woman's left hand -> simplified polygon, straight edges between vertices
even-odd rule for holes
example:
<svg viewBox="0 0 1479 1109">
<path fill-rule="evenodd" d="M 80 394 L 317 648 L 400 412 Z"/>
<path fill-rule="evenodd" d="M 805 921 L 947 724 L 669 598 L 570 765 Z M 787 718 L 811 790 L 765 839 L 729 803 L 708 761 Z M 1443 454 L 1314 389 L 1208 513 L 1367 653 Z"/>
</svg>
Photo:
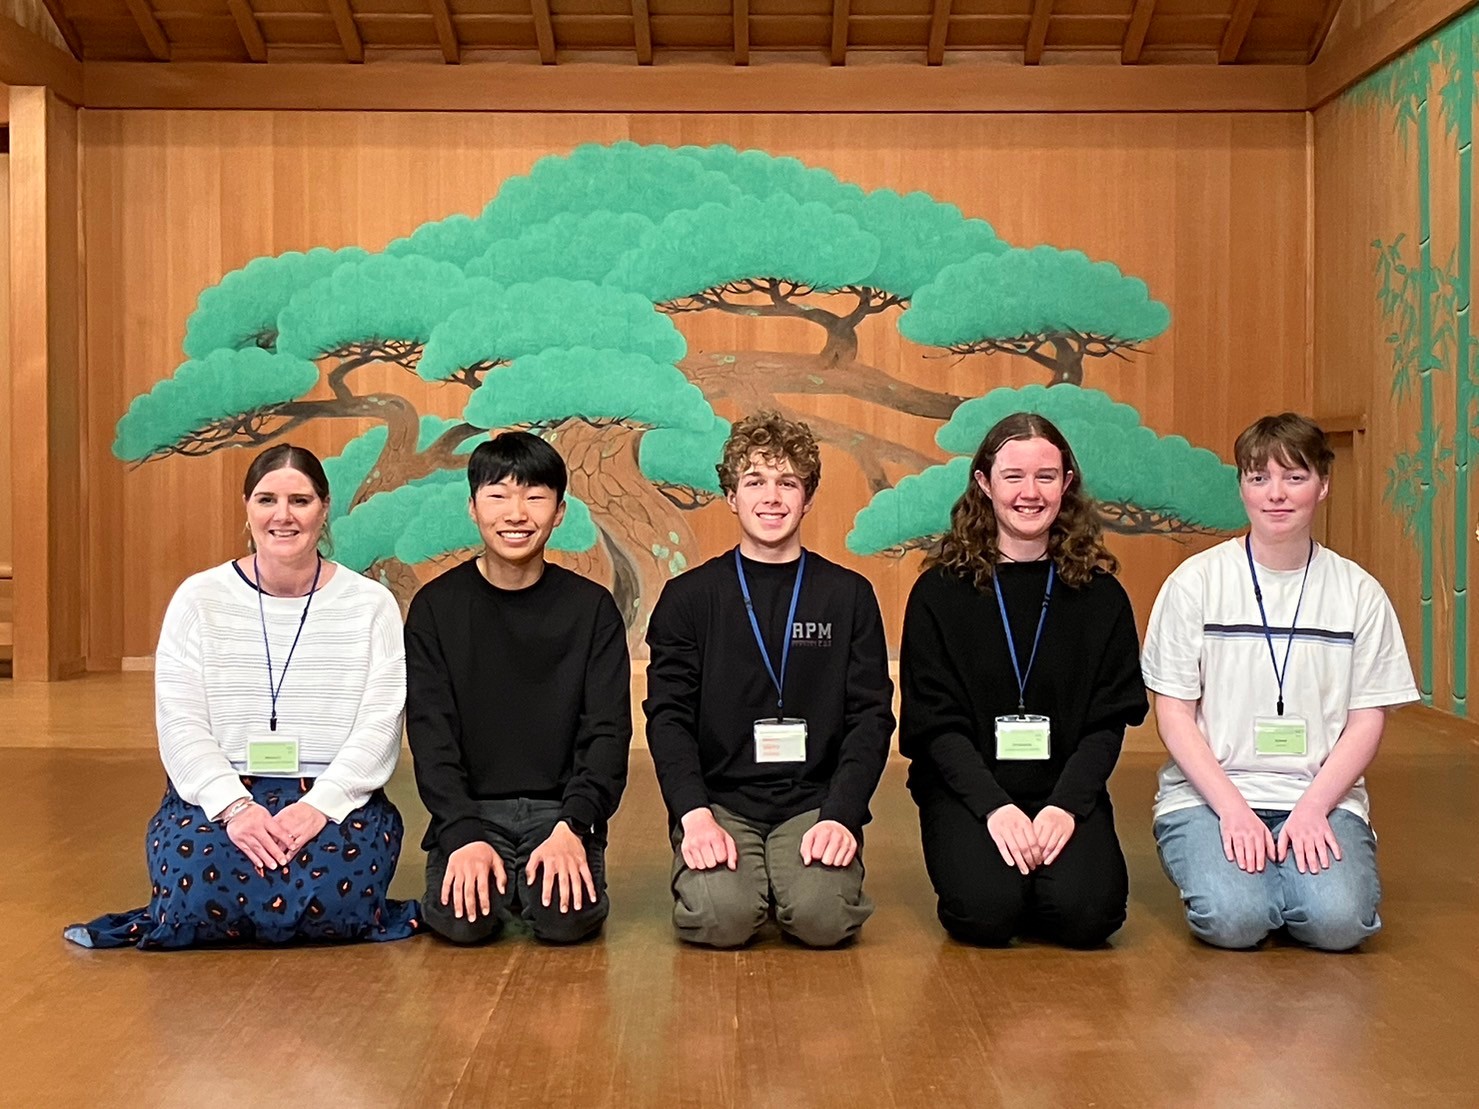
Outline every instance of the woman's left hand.
<svg viewBox="0 0 1479 1109">
<path fill-rule="evenodd" d="M 1043 865 L 1051 865 L 1061 853 L 1076 829 L 1076 821 L 1073 815 L 1058 807 L 1049 805 L 1043 808 L 1033 820 L 1033 826 L 1043 850 Z"/>
<path fill-rule="evenodd" d="M 291 842 L 290 856 L 297 854 L 321 832 L 327 823 L 327 816 L 311 805 L 301 801 L 288 805 L 278 812 L 274 818 L 279 827 L 287 834 Z"/>
</svg>

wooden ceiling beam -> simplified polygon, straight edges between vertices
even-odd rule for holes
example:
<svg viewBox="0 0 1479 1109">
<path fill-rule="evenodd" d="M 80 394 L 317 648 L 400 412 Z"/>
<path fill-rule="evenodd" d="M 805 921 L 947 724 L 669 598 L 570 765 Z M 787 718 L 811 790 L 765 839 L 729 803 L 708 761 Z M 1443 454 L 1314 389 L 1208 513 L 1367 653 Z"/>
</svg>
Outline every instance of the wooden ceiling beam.
<svg viewBox="0 0 1479 1109">
<path fill-rule="evenodd" d="M 1237 0 L 1219 47 L 1218 56 L 1219 64 L 1230 64 L 1236 62 L 1243 45 L 1259 0 Z"/>
<path fill-rule="evenodd" d="M 749 62 L 749 9 L 748 0 L 732 0 L 733 26 L 733 61 L 736 66 L 747 66 Z"/>
<path fill-rule="evenodd" d="M 427 0 L 444 60 L 448 64 L 459 64 L 461 45 L 455 30 L 447 0 Z"/>
<path fill-rule="evenodd" d="M 154 58 L 161 61 L 168 61 L 170 57 L 170 48 L 168 40 L 155 14 L 146 0 L 126 0 L 126 4 Z"/>
<path fill-rule="evenodd" d="M 1125 37 L 1122 44 L 1121 59 L 1122 64 L 1133 65 L 1140 62 L 1152 16 L 1156 5 L 1156 0 L 1137 0 L 1128 24 Z"/>
<path fill-rule="evenodd" d="M 83 44 L 75 26 L 64 11 L 61 0 L 43 0 L 44 6 L 73 57 L 81 61 L 83 54 Z"/>
<path fill-rule="evenodd" d="M 653 50 L 650 12 L 648 0 L 631 0 L 632 16 L 634 28 L 634 40 L 638 63 L 642 65 L 651 65 L 653 61 Z"/>
<path fill-rule="evenodd" d="M 1460 15 L 1475 8 L 1479 0 L 1399 0 L 1382 9 L 1363 23 L 1320 52 L 1320 56 L 1307 68 L 1311 109 L 1319 107 Z"/>
<path fill-rule="evenodd" d="M 952 4 L 952 0 L 933 0 L 927 50 L 927 64 L 933 66 L 942 65 L 947 40 Z"/>
<path fill-rule="evenodd" d="M 249 58 L 252 62 L 259 63 L 267 62 L 267 54 L 265 41 L 254 11 L 247 0 L 227 0 L 228 8 L 235 21 Z"/>
<path fill-rule="evenodd" d="M 84 96 L 84 67 L 82 63 L 44 37 L 21 26 L 12 19 L 0 16 L 0 90 L 6 85 L 45 85 L 68 103 L 81 106 Z M 154 63 L 134 63 L 142 67 L 152 68 Z"/>
<path fill-rule="evenodd" d="M 928 113 L 1197 112 L 1302 112 L 1308 100 L 1304 65 L 1159 64 L 1152 66 L 997 65 L 961 64 L 922 70 L 916 62 L 839 66 L 797 62 L 735 67 L 696 62 L 638 67 L 629 63 L 596 62 L 551 66 L 505 63 L 452 66 L 385 60 L 371 66 L 275 61 L 266 66 L 243 63 L 173 62 L 75 63 L 54 46 L 52 52 L 82 74 L 85 107 L 103 109 L 172 109 L 466 111 L 773 114 L 779 112 Z"/>
<path fill-rule="evenodd" d="M 556 47 L 550 8 L 547 0 L 530 0 L 537 45 L 541 64 L 552 65 L 556 63 Z"/>
<path fill-rule="evenodd" d="M 358 63 L 364 62 L 364 45 L 347 0 L 327 0 L 329 10 L 339 36 L 344 53 L 348 61 Z"/>
<path fill-rule="evenodd" d="M 1342 0 L 1326 0 L 1319 22 L 1309 43 L 1307 55 L 1307 63 L 1312 63 L 1319 54 L 1328 36 L 1334 21 L 1341 7 Z"/>
<path fill-rule="evenodd" d="M 1053 0 L 1034 0 L 1024 55 L 1024 60 L 1027 65 L 1036 65 L 1040 63 L 1045 47 L 1049 22 L 1053 7 Z"/>
<path fill-rule="evenodd" d="M 848 44 L 851 0 L 833 0 L 831 47 L 830 61 L 834 65 L 845 65 Z"/>
</svg>

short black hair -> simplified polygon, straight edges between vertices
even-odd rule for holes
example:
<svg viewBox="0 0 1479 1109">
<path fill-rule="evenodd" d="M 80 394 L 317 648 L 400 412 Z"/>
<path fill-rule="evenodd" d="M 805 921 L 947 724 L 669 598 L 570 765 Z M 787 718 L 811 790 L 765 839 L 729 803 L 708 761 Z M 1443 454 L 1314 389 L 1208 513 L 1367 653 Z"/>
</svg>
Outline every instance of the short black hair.
<svg viewBox="0 0 1479 1109">
<path fill-rule="evenodd" d="M 555 491 L 557 504 L 563 501 L 568 479 L 566 466 L 560 454 L 545 440 L 528 432 L 506 431 L 478 445 L 469 458 L 467 471 L 471 497 L 482 488 L 509 479 L 522 486 L 545 486 Z"/>
</svg>

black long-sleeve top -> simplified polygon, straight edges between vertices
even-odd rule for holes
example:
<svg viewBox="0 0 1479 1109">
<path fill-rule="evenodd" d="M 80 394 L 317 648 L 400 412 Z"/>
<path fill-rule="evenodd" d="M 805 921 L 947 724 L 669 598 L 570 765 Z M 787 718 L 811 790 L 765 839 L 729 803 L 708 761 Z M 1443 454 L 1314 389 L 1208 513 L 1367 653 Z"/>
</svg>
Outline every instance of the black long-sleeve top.
<svg viewBox="0 0 1479 1109">
<path fill-rule="evenodd" d="M 1010 802 L 1035 811 L 1050 804 L 1084 818 L 1107 792 L 1107 782 L 1119 756 L 1126 727 L 1141 723 L 1149 708 L 1141 676 L 1136 629 L 1129 598 L 1115 577 L 1099 572 L 1081 588 L 1055 581 L 1037 657 L 1025 688 L 1025 711 L 1051 718 L 1050 758 L 1043 760 L 996 760 L 995 719 L 1018 712 L 1018 688 L 996 599 L 991 591 L 978 591 L 969 580 L 937 567 L 919 577 L 907 602 L 900 658 L 901 702 L 900 751 L 911 760 L 910 787 L 914 794 L 943 788 L 957 795 L 980 820 Z M 1048 562 L 998 565 L 997 574 L 1022 665 L 1026 669 L 1047 583 Z"/>
<path fill-rule="evenodd" d="M 753 722 L 776 715 L 776 693 L 746 613 L 732 549 L 669 582 L 651 616 L 647 638 L 650 649 L 646 711 L 648 743 L 671 820 L 715 802 L 751 820 L 778 823 L 814 808 L 858 834 L 869 819 L 869 803 L 886 761 L 894 725 L 885 636 L 876 596 L 866 578 L 808 551 L 785 681 L 784 715 L 807 720 L 807 759 L 798 763 L 758 763 L 755 758 Z M 798 562 L 768 564 L 746 559 L 744 565 L 761 630 L 777 672 Z"/>
<path fill-rule="evenodd" d="M 535 585 L 516 591 L 499 589 L 483 578 L 474 558 L 427 583 L 412 600 L 405 627 L 408 684 L 407 729 L 419 792 L 432 818 L 422 847 L 440 846 L 447 854 L 482 836 L 476 801 L 517 797 L 562 800 L 564 815 L 582 825 L 602 826 L 617 808 L 626 780 L 631 731 L 630 668 L 625 629 L 614 600 L 603 586 L 555 565 L 547 565 Z"/>
</svg>

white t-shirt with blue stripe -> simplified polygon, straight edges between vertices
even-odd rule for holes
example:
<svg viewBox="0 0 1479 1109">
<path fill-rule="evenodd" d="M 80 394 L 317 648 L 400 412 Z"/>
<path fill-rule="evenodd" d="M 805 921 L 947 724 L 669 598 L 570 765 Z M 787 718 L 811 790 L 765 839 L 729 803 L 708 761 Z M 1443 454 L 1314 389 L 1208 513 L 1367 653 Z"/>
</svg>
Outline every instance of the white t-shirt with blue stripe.
<svg viewBox="0 0 1479 1109">
<path fill-rule="evenodd" d="M 1196 720 L 1226 775 L 1253 808 L 1291 810 L 1311 784 L 1342 733 L 1350 710 L 1403 705 L 1419 698 L 1395 611 L 1380 584 L 1359 565 L 1322 546 L 1314 553 L 1301 605 L 1300 595 L 1305 569 L 1278 571 L 1257 567 L 1275 657 L 1283 668 L 1286 646 L 1289 652 L 1284 688 L 1285 715 L 1302 716 L 1308 725 L 1305 755 L 1260 756 L 1255 748 L 1254 718 L 1275 715 L 1279 689 L 1242 539 L 1238 537 L 1192 557 L 1175 570 L 1160 590 L 1151 615 L 1141 662 L 1147 686 L 1155 693 L 1198 703 Z M 1160 769 L 1155 817 L 1206 802 L 1172 759 Z M 1361 779 L 1338 804 L 1369 821 L 1369 799 Z M 1291 647 L 1290 631 L 1297 605 L 1299 610 Z"/>
</svg>

